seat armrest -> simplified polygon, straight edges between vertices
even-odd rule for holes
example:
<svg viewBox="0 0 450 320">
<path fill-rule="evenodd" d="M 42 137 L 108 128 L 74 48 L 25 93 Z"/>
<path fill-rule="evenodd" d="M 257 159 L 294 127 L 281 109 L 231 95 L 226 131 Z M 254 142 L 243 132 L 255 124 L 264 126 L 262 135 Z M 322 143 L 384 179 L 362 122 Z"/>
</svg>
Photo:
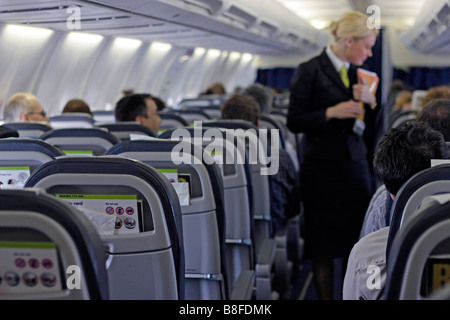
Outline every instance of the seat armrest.
<svg viewBox="0 0 450 320">
<path fill-rule="evenodd" d="M 252 270 L 243 270 L 236 281 L 236 282 L 230 297 L 230 300 L 252 300 L 254 292 L 255 280 L 255 272 Z"/>
<path fill-rule="evenodd" d="M 276 250 L 276 239 L 265 239 L 258 253 L 257 258 L 256 264 L 255 268 L 257 277 L 263 277 L 267 278 L 271 277 L 271 270 L 274 263 Z"/>
<path fill-rule="evenodd" d="M 276 245 L 276 239 L 265 239 L 258 253 L 257 258 L 255 269 L 256 273 L 256 300 L 269 300 L 273 299 L 272 292 L 272 270 L 274 266 L 275 261 Z"/>
</svg>

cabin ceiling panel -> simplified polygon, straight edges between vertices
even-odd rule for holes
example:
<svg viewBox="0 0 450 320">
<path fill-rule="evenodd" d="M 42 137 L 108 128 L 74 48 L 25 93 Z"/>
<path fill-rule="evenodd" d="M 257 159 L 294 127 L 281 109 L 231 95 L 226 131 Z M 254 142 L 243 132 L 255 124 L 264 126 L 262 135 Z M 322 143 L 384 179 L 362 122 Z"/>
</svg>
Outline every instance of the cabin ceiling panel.
<svg viewBox="0 0 450 320">
<path fill-rule="evenodd" d="M 256 54 L 296 53 L 301 54 L 314 49 L 310 44 L 314 41 L 325 43 L 325 38 L 310 35 L 311 30 L 307 31 L 303 25 L 298 28 L 283 29 L 268 17 L 258 16 L 254 9 L 250 9 L 241 4 L 246 1 L 222 0 L 126 0 L 96 0 L 92 1 L 76 0 L 55 1 L 51 0 L 2 0 L 0 7 L 0 23 L 14 23 L 45 27 L 64 32 L 72 31 L 68 26 L 67 22 L 72 13 L 67 10 L 70 6 L 78 6 L 80 10 L 80 21 L 81 29 L 75 31 L 97 33 L 109 36 L 119 35 L 136 38 L 146 41 L 156 41 L 168 42 L 176 46 L 186 46 L 191 47 L 198 46 L 229 51 L 243 51 Z"/>
</svg>

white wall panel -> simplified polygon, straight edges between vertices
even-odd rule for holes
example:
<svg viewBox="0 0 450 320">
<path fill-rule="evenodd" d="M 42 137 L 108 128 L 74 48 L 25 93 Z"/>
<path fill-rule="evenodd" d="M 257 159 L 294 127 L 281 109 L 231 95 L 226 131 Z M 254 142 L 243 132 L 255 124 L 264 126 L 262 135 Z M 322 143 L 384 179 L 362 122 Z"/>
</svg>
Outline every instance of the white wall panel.
<svg viewBox="0 0 450 320">
<path fill-rule="evenodd" d="M 3 107 L 10 96 L 17 92 L 31 92 L 35 94 L 40 82 L 45 81 L 42 77 L 43 70 L 47 65 L 48 58 L 56 42 L 58 35 L 47 29 L 38 29 L 21 26 L 11 25 L 2 25 L 0 31 L 0 95 L 0 103 L 1 107 L 0 120 L 3 116 Z M 38 98 L 44 98 L 39 95 Z"/>
<path fill-rule="evenodd" d="M 114 39 L 110 39 L 102 52 L 97 62 L 93 68 L 87 86 L 85 94 L 85 99 L 92 102 L 92 109 L 102 109 L 109 105 L 114 105 L 121 96 L 128 77 L 131 70 L 141 57 L 142 42 L 128 42 L 119 37 Z"/>
<path fill-rule="evenodd" d="M 102 46 L 106 41 L 103 36 L 97 35 L 87 35 L 71 32 L 62 34 L 57 45 L 50 56 L 47 67 L 42 74 L 42 80 L 36 92 L 48 111 L 50 116 L 60 114 L 66 102 L 71 99 L 76 98 L 84 99 L 93 108 L 95 101 L 86 95 L 87 88 L 91 73 L 102 53 Z"/>
<path fill-rule="evenodd" d="M 0 75 L 0 100 L 1 106 L 0 121 L 2 117 L 4 104 L 9 97 L 16 92 L 25 91 L 35 94 L 43 104 L 46 111 L 51 115 L 59 114 L 67 101 L 73 98 L 84 99 L 94 111 L 113 107 L 122 96 L 122 89 L 133 89 L 137 92 L 146 92 L 160 97 L 171 105 L 186 97 L 196 97 L 214 82 L 222 82 L 230 93 L 236 85 L 247 86 L 256 79 L 256 71 L 252 64 L 240 58 L 230 59 L 230 55 L 219 50 L 211 49 L 178 47 L 166 44 L 143 42 L 127 42 L 111 36 L 94 35 L 90 38 L 79 37 L 79 33 L 58 31 L 49 31 L 41 36 L 27 32 L 18 35 L 7 25 L 0 25 Z"/>
</svg>

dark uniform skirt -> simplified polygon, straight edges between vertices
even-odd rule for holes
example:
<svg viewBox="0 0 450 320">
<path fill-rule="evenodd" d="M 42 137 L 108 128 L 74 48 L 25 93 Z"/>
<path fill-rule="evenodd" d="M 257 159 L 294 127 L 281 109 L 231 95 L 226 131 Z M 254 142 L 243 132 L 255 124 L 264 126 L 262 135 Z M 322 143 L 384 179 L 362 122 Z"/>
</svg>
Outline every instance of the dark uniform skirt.
<svg viewBox="0 0 450 320">
<path fill-rule="evenodd" d="M 305 246 L 305 257 L 311 259 L 326 259 L 342 257 L 346 259 L 353 246 L 357 242 L 364 217 L 373 192 L 372 191 L 369 167 L 366 161 L 355 162 L 351 161 L 330 161 L 306 160 L 301 164 L 301 187 L 304 210 Z"/>
</svg>

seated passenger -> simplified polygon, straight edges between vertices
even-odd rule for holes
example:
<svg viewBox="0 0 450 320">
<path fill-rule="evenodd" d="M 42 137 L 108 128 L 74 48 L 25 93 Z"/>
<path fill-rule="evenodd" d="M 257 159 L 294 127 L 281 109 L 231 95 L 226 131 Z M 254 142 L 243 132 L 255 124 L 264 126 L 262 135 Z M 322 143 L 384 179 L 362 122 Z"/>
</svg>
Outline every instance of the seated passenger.
<svg viewBox="0 0 450 320">
<path fill-rule="evenodd" d="M 136 122 L 151 129 L 156 133 L 158 132 L 160 123 L 162 121 L 158 114 L 158 109 L 156 104 L 151 95 L 147 94 L 131 94 L 123 97 L 117 102 L 115 110 L 115 115 L 116 121 L 121 122 Z"/>
<path fill-rule="evenodd" d="M 449 159 L 449 151 L 441 133 L 420 122 L 413 122 L 390 130 L 381 140 L 376 147 L 374 159 L 374 167 L 384 184 L 392 199 L 407 180 L 415 174 L 431 166 L 431 159 Z M 389 227 L 384 227 L 367 235 L 359 240 L 353 247 L 349 257 L 343 285 L 343 300 L 373 300 L 381 298 L 386 281 L 386 249 L 389 233 Z M 368 287 L 369 277 L 374 277 L 368 268 L 373 266 L 380 268 L 380 286 Z"/>
<path fill-rule="evenodd" d="M 5 106 L 3 117 L 4 123 L 13 122 L 49 122 L 49 119 L 46 114 L 42 105 L 36 96 L 30 93 L 24 92 L 19 92 L 10 97 Z"/>
<path fill-rule="evenodd" d="M 383 185 L 378 188 L 369 205 L 361 231 L 360 238 L 372 232 L 380 229 L 389 225 L 390 219 L 389 215 L 392 202 L 384 185 Z M 429 101 L 420 111 L 417 115 L 416 120 L 418 122 L 422 122 L 443 134 L 445 142 L 450 142 L 450 100 L 446 99 L 435 99 Z"/>
<path fill-rule="evenodd" d="M 93 114 L 89 106 L 84 100 L 80 99 L 72 99 L 67 102 L 62 111 L 63 115 L 65 113 L 84 113 L 88 114 L 92 119 L 93 115 Z"/>
</svg>

